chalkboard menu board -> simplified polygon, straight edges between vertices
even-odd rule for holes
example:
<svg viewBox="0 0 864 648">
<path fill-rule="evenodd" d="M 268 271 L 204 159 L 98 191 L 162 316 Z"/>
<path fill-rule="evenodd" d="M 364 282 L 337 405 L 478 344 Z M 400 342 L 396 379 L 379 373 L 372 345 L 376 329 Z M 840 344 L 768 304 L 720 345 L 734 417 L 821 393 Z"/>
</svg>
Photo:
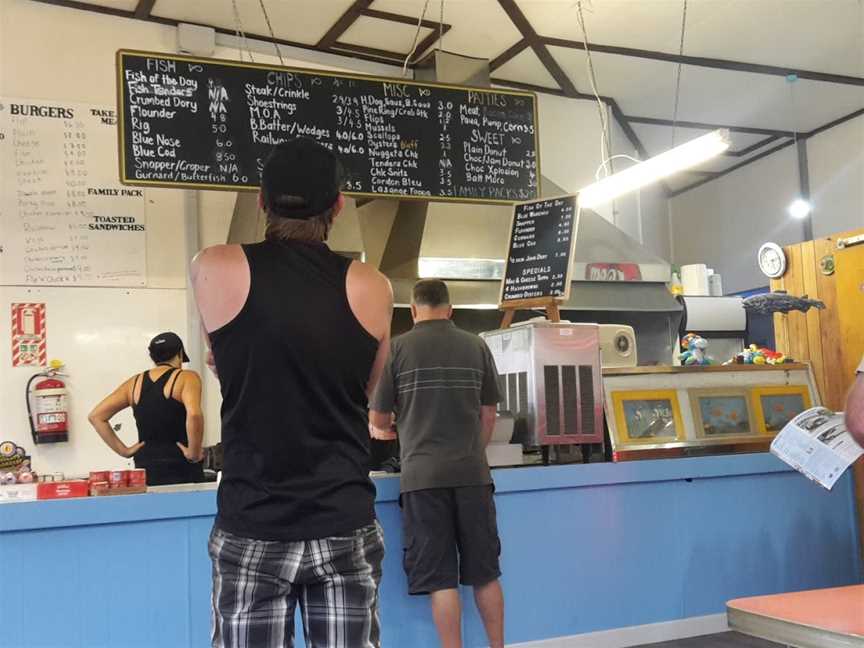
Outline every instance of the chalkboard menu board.
<svg viewBox="0 0 864 648">
<path fill-rule="evenodd" d="M 346 170 L 346 194 L 377 197 L 387 196 L 498 203 L 512 203 L 536 198 L 539 174 L 536 99 L 532 93 L 472 88 L 208 59 L 122 50 L 117 53 L 118 110 L 120 117 L 120 179 L 124 184 L 224 189 L 254 189 L 258 187 L 262 164 L 272 146 L 292 137 L 309 136 L 336 151 Z"/>
<path fill-rule="evenodd" d="M 533 201 L 515 205 L 501 297 L 502 305 L 516 302 L 552 300 L 556 299 L 565 300 L 569 296 L 571 263 L 578 225 L 578 214 L 575 195 Z"/>
</svg>

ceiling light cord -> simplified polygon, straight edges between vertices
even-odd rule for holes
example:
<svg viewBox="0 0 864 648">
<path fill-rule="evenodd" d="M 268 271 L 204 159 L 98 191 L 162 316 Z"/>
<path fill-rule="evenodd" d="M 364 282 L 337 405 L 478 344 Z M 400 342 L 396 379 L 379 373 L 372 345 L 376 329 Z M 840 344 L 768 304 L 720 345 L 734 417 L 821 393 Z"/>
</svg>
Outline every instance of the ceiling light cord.
<svg viewBox="0 0 864 648">
<path fill-rule="evenodd" d="M 263 0 L 259 0 L 260 7 L 264 16 L 269 33 L 280 64 L 284 66 L 284 63 L 279 46 L 277 42 L 271 22 Z"/>
<path fill-rule="evenodd" d="M 444 6 L 445 0 L 440 0 L 439 23 L 439 35 L 437 49 L 440 52 L 443 47 L 444 28 Z"/>
<path fill-rule="evenodd" d="M 238 9 L 236 0 L 231 0 L 235 25 L 235 34 L 238 40 L 238 53 L 240 61 L 244 61 L 243 54 L 243 50 L 245 49 L 251 62 L 254 62 L 254 58 L 248 44 L 245 32 L 243 29 L 239 11 Z"/>
<path fill-rule="evenodd" d="M 430 0 L 425 0 L 421 13 L 418 19 L 417 25 L 411 49 L 403 62 L 402 73 L 402 77 L 405 77 L 407 73 L 407 69 L 412 56 L 415 54 L 417 48 L 419 36 L 429 3 Z"/>
<path fill-rule="evenodd" d="M 601 171 L 605 171 L 607 166 L 615 159 L 619 159 L 624 158 L 638 164 L 641 161 L 627 154 L 616 154 L 603 161 L 600 166 L 595 173 L 595 181 L 599 181 L 599 178 Z M 608 177 L 608 170 L 606 174 Z"/>
<path fill-rule="evenodd" d="M 674 102 L 672 126 L 672 146 L 674 149 L 676 142 L 677 123 L 680 95 L 680 89 L 683 65 L 682 60 L 684 50 L 686 27 L 688 0 L 683 0 L 682 20 L 681 25 L 679 49 L 679 59 L 677 67 L 675 95 L 674 96 Z"/>
<path fill-rule="evenodd" d="M 593 93 L 597 102 L 601 127 L 601 142 L 600 151 L 602 163 L 600 168 L 605 170 L 607 176 L 610 172 L 606 167 L 606 163 L 610 160 L 611 148 L 611 143 L 608 125 L 608 116 L 606 108 L 601 98 L 598 90 L 591 52 L 589 48 L 589 43 L 586 25 L 582 8 L 583 0 L 577 0 L 577 16 L 582 34 L 589 79 Z"/>
</svg>

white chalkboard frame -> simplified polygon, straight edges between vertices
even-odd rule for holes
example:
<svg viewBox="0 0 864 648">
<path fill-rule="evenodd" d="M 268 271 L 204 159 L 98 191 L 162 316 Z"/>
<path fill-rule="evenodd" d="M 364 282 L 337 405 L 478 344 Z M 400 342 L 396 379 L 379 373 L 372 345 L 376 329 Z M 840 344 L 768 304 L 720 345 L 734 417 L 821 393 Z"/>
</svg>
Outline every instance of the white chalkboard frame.
<svg viewBox="0 0 864 648">
<path fill-rule="evenodd" d="M 125 185 L 170 188 L 258 192 L 259 185 L 234 185 L 230 186 L 213 184 L 128 179 L 125 172 L 125 106 L 123 98 L 123 55 L 149 56 L 189 63 L 216 64 L 234 67 L 283 71 L 345 79 L 385 82 L 396 82 L 401 84 L 494 94 L 502 94 L 530 98 L 534 127 L 535 168 L 538 194 L 541 176 L 540 153 L 540 126 L 536 92 L 496 88 L 483 88 L 472 86 L 421 81 L 392 77 L 339 72 L 321 69 L 273 65 L 225 59 L 201 57 L 123 48 L 116 51 L 117 98 L 118 160 L 120 182 Z M 346 196 L 380 199 L 416 200 L 431 202 L 450 202 L 509 205 L 516 204 L 515 200 L 438 196 L 418 196 L 407 194 L 396 194 L 344 191 Z"/>
</svg>

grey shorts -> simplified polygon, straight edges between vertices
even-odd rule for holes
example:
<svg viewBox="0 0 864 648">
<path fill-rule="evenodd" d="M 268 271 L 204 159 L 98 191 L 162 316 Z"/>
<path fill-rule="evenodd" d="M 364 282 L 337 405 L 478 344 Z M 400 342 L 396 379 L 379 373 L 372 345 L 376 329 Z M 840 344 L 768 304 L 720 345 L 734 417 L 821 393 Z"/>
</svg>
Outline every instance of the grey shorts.
<svg viewBox="0 0 864 648">
<path fill-rule="evenodd" d="M 404 543 L 404 567 L 408 580 L 409 592 L 415 595 L 456 588 L 460 584 L 467 586 L 481 586 L 496 580 L 501 574 L 499 561 L 501 546 L 497 528 L 496 512 L 493 495 L 494 485 L 421 490 L 403 493 L 401 497 Z"/>
</svg>

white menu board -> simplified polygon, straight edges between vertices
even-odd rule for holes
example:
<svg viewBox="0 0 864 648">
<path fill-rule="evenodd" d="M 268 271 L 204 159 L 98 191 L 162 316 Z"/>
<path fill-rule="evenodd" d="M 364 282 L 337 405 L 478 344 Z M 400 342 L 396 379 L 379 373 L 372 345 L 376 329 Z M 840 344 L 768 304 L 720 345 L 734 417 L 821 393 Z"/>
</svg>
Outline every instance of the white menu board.
<svg viewBox="0 0 864 648">
<path fill-rule="evenodd" d="M 115 108 L 76 103 L 0 97 L 0 285 L 100 286 L 139 287 L 146 284 L 146 228 L 144 190 L 119 184 L 116 112 Z"/>
</svg>

